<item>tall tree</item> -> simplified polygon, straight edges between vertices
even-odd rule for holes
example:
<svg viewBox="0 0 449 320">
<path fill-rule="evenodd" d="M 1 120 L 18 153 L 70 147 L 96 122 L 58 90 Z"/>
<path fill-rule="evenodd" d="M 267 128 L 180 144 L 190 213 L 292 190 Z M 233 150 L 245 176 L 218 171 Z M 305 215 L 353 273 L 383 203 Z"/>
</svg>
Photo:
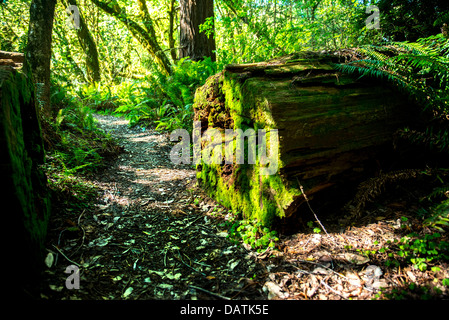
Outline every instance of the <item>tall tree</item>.
<svg viewBox="0 0 449 320">
<path fill-rule="evenodd" d="M 76 0 L 62 0 L 62 4 L 67 8 L 71 5 L 77 6 L 79 12 L 75 12 L 72 14 L 79 14 L 79 26 L 76 26 L 76 31 L 79 42 L 85 54 L 86 59 L 87 79 L 89 83 L 98 82 L 101 80 L 100 71 L 100 66 L 98 56 L 98 52 L 96 44 L 90 32 L 86 23 L 83 15 L 80 9 L 77 4 Z"/>
<path fill-rule="evenodd" d="M 173 61 L 177 61 L 177 56 L 175 48 L 174 27 L 174 23 L 176 12 L 176 8 L 175 6 L 176 0 L 170 0 L 170 7 L 168 12 L 169 16 L 169 23 L 168 40 L 170 49 L 170 53 L 173 60 Z"/>
<path fill-rule="evenodd" d="M 53 23 L 56 0 L 33 0 L 30 7 L 30 20 L 28 34 L 28 41 L 26 51 L 26 59 L 24 68 L 31 71 L 33 76 L 33 81 L 36 88 L 36 101 L 41 110 L 47 115 L 51 115 L 50 94 L 50 70 L 51 48 Z"/>
<path fill-rule="evenodd" d="M 200 32 L 200 25 L 209 24 L 213 27 L 214 19 L 214 0 L 180 0 L 180 43 L 179 58 L 189 57 L 191 60 L 198 61 L 204 59 L 204 57 L 211 57 L 212 61 L 216 61 L 216 56 L 215 51 L 216 47 L 214 33 L 206 34 L 206 32 Z"/>
</svg>

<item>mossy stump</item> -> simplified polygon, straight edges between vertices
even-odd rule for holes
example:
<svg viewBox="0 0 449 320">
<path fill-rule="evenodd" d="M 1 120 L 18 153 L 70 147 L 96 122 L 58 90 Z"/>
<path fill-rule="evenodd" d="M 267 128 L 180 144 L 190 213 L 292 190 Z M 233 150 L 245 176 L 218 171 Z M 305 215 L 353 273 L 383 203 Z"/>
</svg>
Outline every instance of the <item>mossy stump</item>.
<svg viewBox="0 0 449 320">
<path fill-rule="evenodd" d="M 203 160 L 197 167 L 197 177 L 201 185 L 222 204 L 249 219 L 256 219 L 269 227 L 274 219 L 292 216 L 305 201 L 302 189 L 310 200 L 314 195 L 340 183 L 349 181 L 360 182 L 370 173 L 377 169 L 378 161 L 391 148 L 394 131 L 416 120 L 415 108 L 403 95 L 388 85 L 372 79 L 359 79 L 337 72 L 332 64 L 343 60 L 342 56 L 311 53 L 298 53 L 272 61 L 242 65 L 227 65 L 222 72 L 209 78 L 206 83 L 196 91 L 194 107 L 196 121 L 200 121 L 202 133 L 209 128 L 241 130 L 253 129 L 278 130 L 279 148 L 277 155 L 278 171 L 272 175 L 259 175 L 262 165 L 259 160 L 254 164 L 223 163 L 219 164 L 206 164 Z M 225 146 L 223 142 L 223 155 Z"/>
<path fill-rule="evenodd" d="M 0 135 L 1 163 L 0 168 L 2 179 L 1 203 L 5 209 L 3 213 L 6 218 L 5 229 L 10 230 L 8 243 L 4 243 L 10 253 L 5 255 L 5 265 L 8 272 L 7 276 L 13 280 L 12 290 L 4 290 L 10 295 L 14 292 L 20 295 L 26 294 L 31 296 L 38 285 L 41 268 L 43 264 L 43 250 L 50 210 L 46 178 L 39 166 L 44 162 L 44 153 L 40 128 L 34 101 L 34 91 L 31 77 L 17 71 L 13 67 L 0 66 L 0 102 L 1 106 L 0 119 Z"/>
</svg>

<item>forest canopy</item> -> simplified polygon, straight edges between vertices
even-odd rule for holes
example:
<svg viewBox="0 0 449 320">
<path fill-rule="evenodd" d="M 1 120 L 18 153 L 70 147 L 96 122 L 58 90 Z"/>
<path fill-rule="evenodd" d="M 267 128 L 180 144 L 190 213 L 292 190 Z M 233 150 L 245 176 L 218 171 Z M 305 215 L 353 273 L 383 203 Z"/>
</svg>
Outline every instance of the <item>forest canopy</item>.
<svg viewBox="0 0 449 320">
<path fill-rule="evenodd" d="M 195 88 L 204 83 L 206 78 L 227 64 L 259 62 L 295 52 L 313 50 L 326 52 L 367 45 L 381 45 L 391 41 L 412 41 L 439 33 L 448 16 L 449 4 L 445 1 L 433 0 L 431 6 L 428 1 L 366 1 L 344 0 L 285 1 L 277 0 L 255 1 L 233 0 L 198 0 L 197 21 L 190 25 L 183 23 L 192 8 L 192 1 L 162 0 L 57 0 L 55 4 L 51 48 L 51 74 L 53 106 L 65 95 L 59 91 L 68 91 L 94 108 L 127 114 L 132 123 L 151 119 L 164 128 L 178 127 L 190 113 Z M 0 50 L 24 52 L 27 47 L 31 0 L 10 1 L 6 0 L 0 4 L 1 29 Z M 189 32 L 198 36 L 193 42 L 185 37 Z M 174 119 L 164 117 L 164 115 L 180 114 L 180 118 Z M 188 47 L 190 43 L 197 43 L 197 47 Z M 168 107 L 157 109 L 161 104 Z"/>
<path fill-rule="evenodd" d="M 412 41 L 438 33 L 449 7 L 446 1 L 432 1 L 433 6 L 426 1 L 379 1 L 380 19 L 380 29 L 368 29 L 365 23 L 371 12 L 366 12 L 367 6 L 378 2 L 342 0 L 292 1 L 270 0 L 266 1 L 218 0 L 209 2 L 213 5 L 213 16 L 200 25 L 200 32 L 215 38 L 217 62 L 219 66 L 231 63 L 245 63 L 262 61 L 301 50 L 331 50 L 368 44 L 378 44 L 387 39 L 399 41 L 406 40 Z M 144 38 L 148 38 L 158 52 L 153 53 L 173 66 L 179 60 L 180 20 L 180 2 L 173 0 L 156 1 L 128 0 L 81 0 L 75 1 L 59 0 L 56 5 L 53 32 L 52 57 L 52 73 L 55 80 L 76 84 L 89 82 L 93 70 L 89 70 L 89 46 L 84 38 L 90 37 L 97 51 L 101 78 L 105 83 L 119 83 L 124 79 L 148 77 L 152 70 L 157 69 L 157 59 L 152 55 Z M 31 0 L 7 1 L 1 3 L 1 50 L 24 52 L 26 44 Z M 71 5 L 76 5 L 81 16 L 82 33 L 68 23 L 69 15 L 65 10 Z"/>
</svg>

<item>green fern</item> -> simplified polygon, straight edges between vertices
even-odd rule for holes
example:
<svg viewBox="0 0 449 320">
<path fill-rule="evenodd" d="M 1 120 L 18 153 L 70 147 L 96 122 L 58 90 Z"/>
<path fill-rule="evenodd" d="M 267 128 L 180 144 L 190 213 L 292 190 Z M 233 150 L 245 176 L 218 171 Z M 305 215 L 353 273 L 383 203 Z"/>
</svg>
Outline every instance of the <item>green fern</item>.
<svg viewBox="0 0 449 320">
<path fill-rule="evenodd" d="M 418 40 L 417 42 L 393 42 L 385 46 L 365 46 L 356 50 L 365 58 L 336 66 L 339 71 L 363 77 L 371 77 L 385 80 L 390 82 L 407 93 L 411 97 L 439 118 L 449 120 L 449 96 L 448 92 L 449 80 L 449 41 L 440 35 Z"/>
</svg>

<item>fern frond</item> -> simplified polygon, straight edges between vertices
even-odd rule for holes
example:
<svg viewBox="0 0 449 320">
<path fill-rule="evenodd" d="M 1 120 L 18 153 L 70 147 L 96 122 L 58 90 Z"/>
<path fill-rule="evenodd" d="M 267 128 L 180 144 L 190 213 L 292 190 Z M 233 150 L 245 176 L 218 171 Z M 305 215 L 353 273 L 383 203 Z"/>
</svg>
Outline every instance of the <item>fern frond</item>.
<svg viewBox="0 0 449 320">
<path fill-rule="evenodd" d="M 397 48 L 416 55 L 432 55 L 436 56 L 439 54 L 437 49 L 433 48 L 432 48 L 425 44 L 418 42 L 409 42 L 406 41 L 402 42 L 393 42 L 392 45 Z"/>
<path fill-rule="evenodd" d="M 351 215 L 358 217 L 360 217 L 362 211 L 366 206 L 370 202 L 372 202 L 384 192 L 385 192 L 387 185 L 393 183 L 410 179 L 415 178 L 421 175 L 428 175 L 428 172 L 424 172 L 419 169 L 405 169 L 381 174 L 377 177 L 372 178 L 360 184 L 356 195 L 352 202 L 354 204 L 350 210 Z"/>
</svg>

